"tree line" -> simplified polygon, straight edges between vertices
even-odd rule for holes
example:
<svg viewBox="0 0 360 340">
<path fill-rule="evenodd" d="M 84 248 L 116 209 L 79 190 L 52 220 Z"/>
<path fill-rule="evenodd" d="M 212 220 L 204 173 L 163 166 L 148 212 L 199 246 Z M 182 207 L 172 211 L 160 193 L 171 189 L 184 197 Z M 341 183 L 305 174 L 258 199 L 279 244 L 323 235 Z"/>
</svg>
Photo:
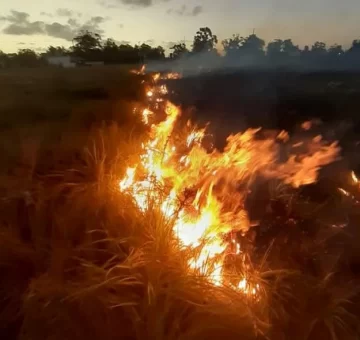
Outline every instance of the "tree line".
<svg viewBox="0 0 360 340">
<path fill-rule="evenodd" d="M 356 67 L 360 69 L 360 39 L 353 40 L 352 45 L 346 51 L 342 46 L 337 44 L 327 47 L 324 42 L 317 41 L 311 46 L 306 46 L 302 49 L 290 39 L 276 39 L 266 44 L 264 40 L 254 34 L 245 37 L 235 34 L 231 37 L 222 41 L 222 54 L 218 50 L 218 38 L 207 26 L 198 30 L 194 36 L 193 43 L 190 48 L 184 43 L 173 44 L 170 48 L 170 54 L 166 57 L 164 48 L 160 46 L 154 47 L 147 44 L 135 45 L 118 43 L 112 39 L 103 40 L 99 34 L 87 31 L 82 32 L 74 38 L 72 46 L 68 48 L 57 46 L 49 46 L 45 52 L 40 54 L 30 49 L 20 49 L 17 53 L 7 54 L 0 51 L 0 67 L 33 67 L 47 64 L 48 56 L 63 56 L 68 55 L 77 60 L 88 61 L 102 61 L 107 64 L 136 64 L 154 61 L 167 61 L 185 59 L 200 55 L 207 56 L 207 60 L 213 60 L 219 58 L 234 65 L 243 63 L 252 65 L 293 66 L 304 65 L 318 67 Z"/>
</svg>

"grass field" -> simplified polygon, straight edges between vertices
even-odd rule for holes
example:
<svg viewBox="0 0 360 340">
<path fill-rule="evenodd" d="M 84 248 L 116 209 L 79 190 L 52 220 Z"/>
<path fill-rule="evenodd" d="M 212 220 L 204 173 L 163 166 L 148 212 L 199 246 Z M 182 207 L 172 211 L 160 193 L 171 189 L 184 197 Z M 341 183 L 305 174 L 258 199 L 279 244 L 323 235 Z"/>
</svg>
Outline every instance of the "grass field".
<svg viewBox="0 0 360 340">
<path fill-rule="evenodd" d="M 207 274 L 194 272 L 188 262 L 197 250 L 181 248 L 173 232 L 173 226 L 162 214 L 156 199 L 141 211 L 133 198 L 119 190 L 119 180 L 125 176 L 126 169 L 137 160 L 149 138 L 149 129 L 133 109 L 143 110 L 148 105 L 146 92 L 153 81 L 150 75 L 135 75 L 122 68 L 55 69 L 19 71 L 1 71 L 0 126 L 1 130 L 0 201 L 1 217 L 0 234 L 0 337 L 6 339 L 218 339 L 358 339 L 360 331 L 358 319 L 360 303 L 359 202 L 360 189 L 347 168 L 343 176 L 332 175 L 298 189 L 274 180 L 259 180 L 245 203 L 249 214 L 260 221 L 245 234 L 236 236 L 243 250 L 241 258 L 230 265 L 242 276 L 245 271 L 249 283 L 259 285 L 256 295 L 211 283 Z M 349 192 L 348 197 L 337 190 L 340 186 Z M 160 195 L 162 189 L 153 190 Z"/>
</svg>

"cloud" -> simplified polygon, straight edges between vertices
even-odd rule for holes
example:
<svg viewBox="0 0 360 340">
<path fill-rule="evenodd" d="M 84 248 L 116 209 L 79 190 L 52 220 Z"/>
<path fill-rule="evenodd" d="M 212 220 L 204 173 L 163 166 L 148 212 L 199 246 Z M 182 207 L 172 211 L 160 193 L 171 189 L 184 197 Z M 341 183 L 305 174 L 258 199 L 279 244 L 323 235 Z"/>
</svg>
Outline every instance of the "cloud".
<svg viewBox="0 0 360 340">
<path fill-rule="evenodd" d="M 73 18 L 69 18 L 66 24 L 64 24 L 57 22 L 31 21 L 28 13 L 15 11 L 14 10 L 7 16 L 1 16 L 0 20 L 10 23 L 3 30 L 2 32 L 9 35 L 45 35 L 70 41 L 81 31 L 87 30 L 95 33 L 102 34 L 105 32 L 101 29 L 100 25 L 108 19 L 100 16 L 95 16 L 82 23 Z"/>
<path fill-rule="evenodd" d="M 127 45 L 131 44 L 131 42 L 127 40 L 122 40 L 118 41 L 117 39 L 116 43 L 119 45 Z"/>
<path fill-rule="evenodd" d="M 22 22 L 28 20 L 29 16 L 29 14 L 24 12 L 14 11 L 16 10 L 11 10 L 10 15 L 6 16 L 0 16 L 0 20 L 3 21 L 7 21 L 11 22 L 16 23 Z"/>
<path fill-rule="evenodd" d="M 175 45 L 180 43 L 182 42 L 168 41 L 163 41 L 162 44 L 163 47 L 164 45 L 165 49 L 169 49 Z"/>
<path fill-rule="evenodd" d="M 193 16 L 193 17 L 197 16 L 203 12 L 203 7 L 199 5 L 196 6 L 190 9 L 185 5 L 183 5 L 179 8 L 175 9 L 171 8 L 167 10 L 167 14 L 173 14 L 181 16 Z"/>
<path fill-rule="evenodd" d="M 53 22 L 55 23 L 47 24 L 45 26 L 45 30 L 46 34 L 52 37 L 63 39 L 69 41 L 73 39 L 76 34 L 74 28 L 69 25 L 63 25 L 57 22 Z"/>
<path fill-rule="evenodd" d="M 103 6 L 107 8 L 115 8 L 119 6 L 120 5 L 124 5 L 135 8 L 145 8 L 150 7 L 160 2 L 167 2 L 171 0 L 100 0 L 99 3 Z"/>
<path fill-rule="evenodd" d="M 59 8 L 58 10 L 57 8 L 56 14 L 59 16 L 68 17 L 72 17 L 74 14 L 74 12 L 68 9 L 64 8 Z"/>
<path fill-rule="evenodd" d="M 120 2 L 126 5 L 130 5 L 138 7 L 148 7 L 152 5 L 153 5 L 153 0 L 120 0 L 117 2 Z"/>
<path fill-rule="evenodd" d="M 196 16 L 203 12 L 203 7 L 199 5 L 198 5 L 194 7 L 192 11 L 192 16 Z"/>
<path fill-rule="evenodd" d="M 49 17 L 53 17 L 53 14 L 46 12 L 40 12 L 40 15 L 43 16 Z"/>
</svg>

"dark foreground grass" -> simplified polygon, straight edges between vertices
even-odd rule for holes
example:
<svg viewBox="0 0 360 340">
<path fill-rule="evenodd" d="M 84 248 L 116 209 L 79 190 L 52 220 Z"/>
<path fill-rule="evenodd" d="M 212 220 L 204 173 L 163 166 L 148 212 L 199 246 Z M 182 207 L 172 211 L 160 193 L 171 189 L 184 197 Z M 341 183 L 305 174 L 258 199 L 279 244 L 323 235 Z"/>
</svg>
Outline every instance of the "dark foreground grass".
<svg viewBox="0 0 360 340">
<path fill-rule="evenodd" d="M 140 106 L 143 93 L 140 76 L 127 79 L 139 96 L 114 100 L 114 115 L 90 116 L 88 127 L 71 115 L 66 120 L 39 123 L 34 127 L 13 125 L 2 134 L 0 196 L 0 337 L 6 339 L 241 339 L 357 339 L 359 332 L 359 287 L 354 269 L 349 269 L 350 254 L 345 256 L 339 250 L 354 244 L 340 229 L 322 225 L 319 210 L 304 205 L 306 193 L 297 196 L 289 190 L 272 190 L 269 199 L 273 210 L 262 218 L 267 229 L 258 229 L 256 239 L 246 248 L 251 259 L 248 271 L 250 280 L 261 284 L 258 300 L 226 288 L 210 285 L 205 277 L 192 275 L 187 261 L 191 254 L 179 248 L 173 236 L 171 223 L 165 221 L 155 206 L 145 212 L 140 212 L 129 197 L 119 192 L 118 183 L 131 159 L 139 152 L 141 143 L 146 137 L 146 129 L 130 109 L 134 103 Z M 339 198 L 333 200 L 328 209 L 339 209 L 347 214 L 352 226 L 359 221 L 353 203 Z M 278 206 L 290 198 L 295 202 L 284 214 Z M 292 224 L 293 220 L 302 221 L 298 227 Z"/>
</svg>

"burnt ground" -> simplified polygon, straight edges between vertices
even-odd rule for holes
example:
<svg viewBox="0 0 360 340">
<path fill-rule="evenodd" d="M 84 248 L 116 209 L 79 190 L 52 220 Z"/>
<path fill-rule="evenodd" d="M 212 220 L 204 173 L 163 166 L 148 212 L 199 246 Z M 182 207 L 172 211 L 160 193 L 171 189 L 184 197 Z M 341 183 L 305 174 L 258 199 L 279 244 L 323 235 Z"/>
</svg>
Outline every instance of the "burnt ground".
<svg viewBox="0 0 360 340">
<path fill-rule="evenodd" d="M 329 130 L 336 128 L 337 137 L 341 139 L 345 133 L 347 138 L 351 132 L 354 139 L 360 130 L 359 100 L 360 92 L 360 73 L 331 72 L 307 73 L 272 71 L 243 71 L 243 72 L 203 74 L 203 75 L 168 81 L 172 101 L 186 108 L 195 107 L 193 118 L 203 121 L 211 121 L 221 135 L 224 130 L 223 135 L 249 127 L 257 127 L 261 126 L 268 129 L 285 129 L 291 133 L 300 122 L 311 119 L 321 119 Z"/>
</svg>

